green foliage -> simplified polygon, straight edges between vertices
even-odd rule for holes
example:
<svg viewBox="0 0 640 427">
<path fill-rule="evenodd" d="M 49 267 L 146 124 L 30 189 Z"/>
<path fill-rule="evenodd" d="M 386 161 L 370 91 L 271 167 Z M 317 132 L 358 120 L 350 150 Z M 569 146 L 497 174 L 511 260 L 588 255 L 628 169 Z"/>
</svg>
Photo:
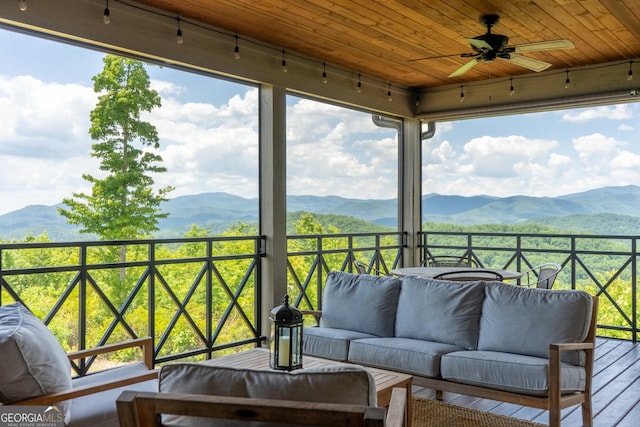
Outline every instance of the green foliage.
<svg viewBox="0 0 640 427">
<path fill-rule="evenodd" d="M 161 189 L 155 195 L 152 188 L 154 181 L 150 174 L 166 172 L 166 168 L 160 166 L 162 157 L 152 152 L 160 146 L 156 128 L 151 124 L 141 119 L 141 113 L 149 112 L 162 104 L 157 91 L 150 89 L 149 77 L 142 62 L 111 55 L 104 57 L 104 70 L 93 78 L 95 91 L 100 94 L 97 106 L 90 112 L 91 126 L 89 132 L 92 139 L 99 142 L 92 145 L 91 156 L 100 159 L 100 170 L 107 174 L 102 179 L 85 173 L 82 177 L 93 186 L 91 195 L 73 192 L 73 198 L 66 198 L 62 201 L 69 209 L 59 208 L 58 212 L 66 218 L 70 224 L 81 225 L 81 233 L 97 233 L 104 240 L 139 238 L 157 230 L 158 219 L 166 217 L 160 210 L 159 206 L 173 188 L 169 186 Z"/>
</svg>

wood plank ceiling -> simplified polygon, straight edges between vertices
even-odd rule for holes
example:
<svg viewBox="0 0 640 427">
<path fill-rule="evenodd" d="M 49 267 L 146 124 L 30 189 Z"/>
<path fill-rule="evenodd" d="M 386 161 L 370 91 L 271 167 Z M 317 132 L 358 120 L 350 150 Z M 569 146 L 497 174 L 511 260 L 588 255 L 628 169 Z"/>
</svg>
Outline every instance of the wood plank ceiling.
<svg viewBox="0 0 640 427">
<path fill-rule="evenodd" d="M 480 63 L 461 76 L 447 77 L 472 58 L 460 58 L 461 53 L 473 52 L 467 39 L 484 34 L 487 29 L 478 21 L 483 14 L 498 14 L 500 19 L 491 32 L 509 36 L 509 46 L 560 39 L 569 39 L 576 48 L 521 53 L 527 57 L 550 63 L 550 70 L 561 70 L 583 66 L 640 59 L 640 0 L 473 0 L 455 1 L 433 0 L 389 0 L 381 1 L 359 0 L 137 0 L 142 4 L 182 18 L 209 25 L 239 35 L 239 41 L 257 41 L 285 51 L 326 62 L 327 67 L 336 66 L 358 72 L 404 88 L 430 88 L 533 73 L 529 69 L 501 60 Z M 640 64 L 635 72 L 640 80 Z"/>
</svg>

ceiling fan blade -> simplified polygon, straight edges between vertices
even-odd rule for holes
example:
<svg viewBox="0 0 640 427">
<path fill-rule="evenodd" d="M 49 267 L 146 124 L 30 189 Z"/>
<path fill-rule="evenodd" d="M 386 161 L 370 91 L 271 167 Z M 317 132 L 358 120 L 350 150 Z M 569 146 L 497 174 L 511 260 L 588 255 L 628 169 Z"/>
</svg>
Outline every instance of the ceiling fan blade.
<svg viewBox="0 0 640 427">
<path fill-rule="evenodd" d="M 448 77 L 456 77 L 462 75 L 468 71 L 472 68 L 479 62 L 478 59 L 473 59 L 462 66 L 449 75 Z"/>
<path fill-rule="evenodd" d="M 542 71 L 552 66 L 552 64 L 542 61 L 524 56 L 516 54 L 511 54 L 509 58 L 498 58 L 512 63 L 529 69 L 533 71 L 538 72 Z"/>
<path fill-rule="evenodd" d="M 468 38 L 464 40 L 468 41 L 471 45 L 471 46 L 479 50 L 483 50 L 484 49 L 489 50 L 493 50 L 492 46 L 484 40 L 475 38 Z"/>
<path fill-rule="evenodd" d="M 569 40 L 565 39 L 558 40 L 554 40 L 541 42 L 522 44 L 514 46 L 515 52 L 528 52 L 550 50 L 575 48 L 574 44 Z"/>
</svg>

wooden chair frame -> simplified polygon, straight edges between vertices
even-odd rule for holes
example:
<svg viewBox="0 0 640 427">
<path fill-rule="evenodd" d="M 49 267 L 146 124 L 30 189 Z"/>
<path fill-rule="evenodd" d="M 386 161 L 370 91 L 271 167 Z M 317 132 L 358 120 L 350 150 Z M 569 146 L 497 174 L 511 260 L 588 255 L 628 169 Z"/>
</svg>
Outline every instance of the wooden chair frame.
<svg viewBox="0 0 640 427">
<path fill-rule="evenodd" d="M 406 390 L 396 387 L 392 393 L 392 398 L 388 411 L 383 408 L 366 406 L 295 401 L 189 394 L 124 391 L 116 401 L 121 427 L 141 427 L 160 426 L 160 414 L 166 414 L 205 417 L 217 419 L 252 421 L 260 421 L 272 423 L 294 424 L 316 426 L 320 425 L 325 426 L 402 427 L 404 420 L 404 408 L 407 402 Z"/>
<path fill-rule="evenodd" d="M 124 349 L 138 347 L 142 348 L 144 363 L 149 371 L 140 374 L 125 378 L 93 384 L 76 387 L 68 391 L 49 394 L 31 398 L 13 403 L 12 405 L 50 405 L 67 400 L 133 384 L 150 380 L 157 379 L 158 375 L 158 371 L 153 369 L 153 341 L 151 337 L 146 337 L 137 339 L 74 352 L 68 354 L 70 361 L 82 359 L 94 356 L 118 351 Z"/>
</svg>

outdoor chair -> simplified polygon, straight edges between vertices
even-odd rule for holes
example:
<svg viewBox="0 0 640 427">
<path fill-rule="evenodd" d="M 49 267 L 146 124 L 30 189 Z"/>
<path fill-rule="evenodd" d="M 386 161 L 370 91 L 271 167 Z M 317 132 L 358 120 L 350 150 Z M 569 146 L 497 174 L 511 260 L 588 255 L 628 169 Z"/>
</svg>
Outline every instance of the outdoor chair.
<svg viewBox="0 0 640 427">
<path fill-rule="evenodd" d="M 118 418 L 116 408 L 116 399 L 123 390 L 156 391 L 158 371 L 153 370 L 153 342 L 150 337 L 131 340 L 66 354 L 52 332 L 21 303 L 0 306 L 0 353 L 3 359 L 0 369 L 0 403 L 7 405 L 35 405 L 58 406 L 64 417 L 66 427 L 94 426 L 107 427 L 118 427 Z M 130 363 L 78 377 L 72 379 L 71 372 L 72 366 L 85 368 L 96 356 L 136 347 L 142 348 L 144 362 Z"/>
<path fill-rule="evenodd" d="M 372 274 L 383 275 L 379 270 L 372 266 L 371 267 L 364 263 L 356 259 L 353 259 L 353 264 L 358 274 Z"/>
<path fill-rule="evenodd" d="M 559 263 L 548 262 L 537 266 L 522 273 L 524 280 L 523 286 L 540 288 L 543 289 L 551 289 L 559 272 L 561 271 L 562 267 Z"/>
<path fill-rule="evenodd" d="M 478 267 L 478 263 L 469 256 L 440 255 L 430 256 L 423 261 L 421 265 L 425 267 Z"/>
<path fill-rule="evenodd" d="M 162 415 L 184 416 L 189 415 L 198 417 L 198 421 L 185 425 L 201 426 L 228 425 L 219 423 L 220 419 L 231 421 L 229 425 L 251 425 L 255 422 L 262 426 L 284 425 L 289 426 L 322 426 L 403 427 L 406 401 L 406 390 L 399 388 L 393 388 L 391 404 L 388 409 L 372 406 L 294 401 L 209 395 L 170 393 L 160 393 L 125 391 L 117 400 L 117 404 L 121 427 L 144 427 L 160 425 L 157 420 Z"/>
</svg>

